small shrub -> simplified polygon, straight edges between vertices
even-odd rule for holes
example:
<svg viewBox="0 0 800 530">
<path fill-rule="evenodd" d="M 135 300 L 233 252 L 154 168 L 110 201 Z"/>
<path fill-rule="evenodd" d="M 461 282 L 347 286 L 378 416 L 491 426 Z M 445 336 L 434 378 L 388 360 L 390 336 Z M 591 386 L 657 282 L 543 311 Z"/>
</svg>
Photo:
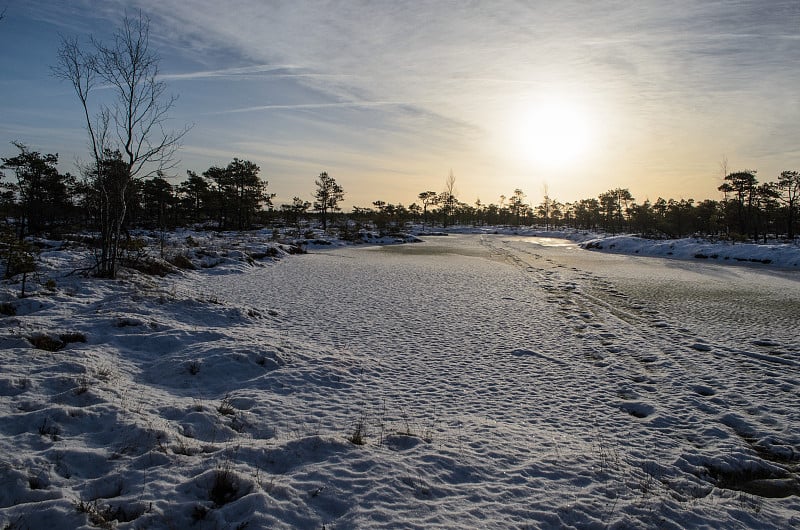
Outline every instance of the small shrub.
<svg viewBox="0 0 800 530">
<path fill-rule="evenodd" d="M 235 415 L 230 423 L 230 427 L 235 431 L 241 434 L 251 427 L 251 425 L 244 416 L 240 414 L 241 415 Z"/>
<path fill-rule="evenodd" d="M 49 488 L 51 484 L 47 466 L 44 466 L 37 471 L 33 470 L 29 470 L 27 482 L 30 490 L 44 490 Z"/>
<path fill-rule="evenodd" d="M 187 371 L 188 371 L 190 375 L 196 375 L 200 372 L 201 368 L 201 364 L 200 362 L 195 360 L 188 363 L 187 367 Z"/>
<path fill-rule="evenodd" d="M 59 335 L 59 339 L 66 344 L 79 342 L 82 343 L 86 343 L 87 339 L 86 335 L 80 332 L 67 332 Z"/>
<path fill-rule="evenodd" d="M 306 254 L 306 250 L 302 247 L 302 243 L 300 244 L 293 244 L 289 245 L 284 249 L 288 252 L 287 253 L 291 255 Z"/>
<path fill-rule="evenodd" d="M 57 441 L 61 431 L 59 426 L 49 421 L 48 418 L 45 418 L 40 426 L 39 425 L 38 431 L 41 436 L 46 436 L 50 437 L 52 441 Z"/>
<path fill-rule="evenodd" d="M 55 280 L 51 278 L 45 282 L 45 288 L 51 292 L 56 290 L 57 289 L 57 285 Z"/>
<path fill-rule="evenodd" d="M 88 392 L 90 384 L 89 379 L 85 376 L 83 376 L 76 381 L 76 385 L 72 392 L 76 396 L 78 396 Z"/>
<path fill-rule="evenodd" d="M 95 375 L 98 379 L 105 380 L 110 379 L 113 374 L 113 369 L 109 366 L 105 365 L 105 366 L 98 367 L 95 371 Z"/>
<path fill-rule="evenodd" d="M 230 395 L 226 395 L 222 400 L 217 408 L 218 412 L 223 415 L 235 415 L 236 410 L 231 403 Z"/>
<path fill-rule="evenodd" d="M 119 317 L 114 325 L 119 328 L 128 327 L 133 327 L 141 325 L 140 321 L 134 319 Z"/>
<path fill-rule="evenodd" d="M 0 315 L 9 316 L 16 316 L 16 309 L 13 304 L 6 302 L 2 302 L 4 303 L 0 303 Z"/>
<path fill-rule="evenodd" d="M 255 252 L 251 252 L 250 255 L 254 260 L 260 260 L 266 258 L 277 258 L 280 254 L 279 250 L 275 247 L 270 246 L 263 251 Z"/>
<path fill-rule="evenodd" d="M 57 338 L 45 334 L 39 333 L 29 336 L 28 340 L 34 348 L 54 352 L 61 350 L 70 343 L 80 342 L 85 343 L 87 340 L 85 334 L 78 332 L 67 332 L 60 334 Z"/>
<path fill-rule="evenodd" d="M 125 265 L 144 274 L 163 277 L 175 271 L 172 265 L 166 261 L 152 258 L 146 258 L 148 259 L 126 260 Z"/>
<path fill-rule="evenodd" d="M 189 446 L 183 439 L 179 439 L 176 444 L 172 446 L 172 452 L 175 454 L 187 456 L 192 456 L 198 453 L 199 449 L 196 447 Z"/>
<path fill-rule="evenodd" d="M 366 431 L 365 418 L 361 417 L 356 423 L 353 431 L 347 439 L 355 445 L 366 445 L 365 435 L 366 437 Z"/>
<path fill-rule="evenodd" d="M 147 242 L 144 238 L 138 237 L 132 237 L 134 238 L 129 238 L 120 242 L 120 249 L 128 253 L 135 253 L 144 251 L 147 247 Z"/>
<path fill-rule="evenodd" d="M 239 480 L 234 473 L 228 469 L 218 469 L 215 473 L 211 488 L 209 491 L 209 499 L 218 507 L 222 506 L 236 499 L 240 488 Z"/>
<path fill-rule="evenodd" d="M 168 261 L 173 265 L 184 270 L 196 270 L 197 268 L 194 264 L 189 258 L 186 254 L 177 254 Z"/>
<path fill-rule="evenodd" d="M 34 348 L 47 351 L 54 352 L 61 350 L 66 346 L 67 343 L 57 338 L 54 338 L 44 334 L 36 334 L 28 337 L 28 340 Z"/>
<path fill-rule="evenodd" d="M 81 500 L 75 502 L 75 508 L 78 513 L 84 513 L 88 516 L 90 523 L 101 528 L 114 528 L 113 521 L 122 522 L 129 522 L 134 520 L 141 516 L 145 511 L 144 507 L 139 505 L 127 508 L 120 506 L 114 507 L 110 505 L 102 506 L 97 500 L 93 501 L 85 501 Z"/>
</svg>

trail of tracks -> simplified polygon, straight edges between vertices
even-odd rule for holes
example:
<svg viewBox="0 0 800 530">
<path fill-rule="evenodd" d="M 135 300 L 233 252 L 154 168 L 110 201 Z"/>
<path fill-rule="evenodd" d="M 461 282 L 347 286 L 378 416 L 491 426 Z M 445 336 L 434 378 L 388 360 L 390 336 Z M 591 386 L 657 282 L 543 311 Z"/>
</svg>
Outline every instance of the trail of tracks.
<svg viewBox="0 0 800 530">
<path fill-rule="evenodd" d="M 391 461 L 411 477 L 415 491 L 434 491 L 443 513 L 477 505 L 482 516 L 515 525 L 531 519 L 543 526 L 603 527 L 623 513 L 646 526 L 659 526 L 664 520 L 686 521 L 689 513 L 733 527 L 742 515 L 721 507 L 741 491 L 758 498 L 781 497 L 780 504 L 755 506 L 774 527 L 786 526 L 781 510 L 798 508 L 797 456 L 800 452 L 797 346 L 776 308 L 777 330 L 762 325 L 763 319 L 717 322 L 710 318 L 721 309 L 694 287 L 708 278 L 705 272 L 684 275 L 658 261 L 641 261 L 537 244 L 529 239 L 495 236 L 448 236 L 420 244 L 377 249 L 351 248 L 326 251 L 255 271 L 242 283 L 239 278 L 216 277 L 211 290 L 276 312 L 269 325 L 297 349 L 321 352 L 292 359 L 271 376 L 292 403 L 291 413 L 276 408 L 281 423 L 292 424 L 299 417 L 317 433 L 337 435 L 361 421 L 371 442 L 381 444 L 400 431 L 426 441 L 399 448 L 404 456 Z M 275 439 L 293 439 L 297 433 L 278 428 Z M 659 294 L 661 288 L 691 295 L 673 298 Z M 728 314 L 748 314 L 746 307 L 725 308 Z M 325 466 L 324 472 L 333 482 L 337 470 Z"/>
<path fill-rule="evenodd" d="M 683 313 L 669 313 L 670 306 L 657 300 L 636 297 L 635 282 L 615 281 L 591 271 L 569 266 L 569 255 L 519 241 L 485 237 L 480 241 L 493 255 L 517 266 L 548 294 L 548 299 L 572 326 L 572 332 L 583 341 L 583 352 L 596 368 L 605 372 L 601 378 L 608 384 L 618 383 L 619 408 L 638 418 L 651 418 L 647 427 L 677 441 L 682 458 L 692 460 L 690 453 L 702 454 L 707 460 L 717 458 L 719 451 L 746 452 L 765 470 L 753 476 L 785 477 L 785 490 L 773 494 L 799 493 L 797 475 L 800 459 L 800 414 L 795 407 L 800 381 L 800 366 L 797 344 L 761 338 L 776 334 L 776 329 L 759 327 L 756 322 L 748 322 L 751 340 L 743 344 L 735 339 L 743 330 L 731 323 L 730 334 L 716 335 L 725 323 L 715 322 L 716 328 L 708 331 L 705 320 L 692 320 L 699 306 L 715 304 L 713 300 L 704 300 L 701 292 L 685 300 Z M 759 487 L 744 479 L 738 482 L 728 481 L 728 486 L 755 492 Z M 765 319 L 778 325 L 778 336 L 784 308 L 774 307 L 777 317 Z M 711 451 L 705 451 L 709 434 L 718 440 Z M 786 471 L 774 470 L 771 476 L 767 470 L 773 464 Z M 713 435 L 719 429 L 724 435 Z M 673 285 L 678 292 L 682 285 Z"/>
</svg>

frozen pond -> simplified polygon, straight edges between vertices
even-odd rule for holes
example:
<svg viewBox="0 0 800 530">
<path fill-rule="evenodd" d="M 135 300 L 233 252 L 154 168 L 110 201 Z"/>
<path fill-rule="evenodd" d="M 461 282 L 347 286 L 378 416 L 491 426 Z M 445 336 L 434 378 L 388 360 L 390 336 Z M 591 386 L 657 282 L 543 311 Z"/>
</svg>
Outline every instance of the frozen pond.
<svg viewBox="0 0 800 530">
<path fill-rule="evenodd" d="M 354 422 L 364 422 L 369 442 L 383 448 L 386 436 L 404 431 L 425 442 L 397 453 L 397 465 L 413 476 L 424 510 L 403 505 L 391 512 L 412 510 L 420 527 L 460 520 L 460 526 L 479 525 L 484 518 L 500 526 L 641 524 L 780 527 L 799 523 L 797 469 L 800 452 L 800 283 L 796 274 L 587 252 L 565 241 L 492 235 L 451 235 L 412 245 L 335 249 L 281 262 L 242 276 L 217 277 L 202 289 L 277 312 L 273 325 L 288 341 L 327 352 L 325 358 L 296 361 L 295 381 L 314 382 L 290 389 L 293 429 L 302 432 L 340 432 Z M 373 507 L 344 521 L 374 524 L 385 500 L 366 490 L 361 501 Z M 319 464 L 335 484 L 337 469 Z M 388 480 L 391 497 L 403 488 Z"/>
<path fill-rule="evenodd" d="M 56 289 L 20 301 L 6 293 L 18 314 L 3 316 L 0 359 L 0 527 L 17 528 L 449 528 L 616 528 L 800 528 L 800 284 L 797 273 L 590 252 L 562 240 L 494 235 L 450 235 L 412 244 L 377 247 L 343 247 L 249 265 L 236 238 L 223 238 L 223 248 L 200 247 L 203 257 L 228 254 L 236 266 L 207 268 L 157 279 L 136 275 L 121 283 L 61 274 Z M 62 252 L 50 258 L 51 271 L 65 269 Z"/>
</svg>

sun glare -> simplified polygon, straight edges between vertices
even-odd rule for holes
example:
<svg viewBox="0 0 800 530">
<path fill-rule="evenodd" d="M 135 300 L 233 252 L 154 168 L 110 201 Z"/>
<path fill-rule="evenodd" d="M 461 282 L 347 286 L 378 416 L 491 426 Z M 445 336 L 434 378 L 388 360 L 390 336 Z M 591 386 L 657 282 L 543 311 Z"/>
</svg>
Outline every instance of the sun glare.
<svg viewBox="0 0 800 530">
<path fill-rule="evenodd" d="M 548 99 L 531 105 L 519 114 L 514 141 L 518 155 L 527 162 L 532 162 L 544 167 L 554 169 L 568 167 L 580 162 L 585 158 L 591 149 L 593 140 L 591 121 L 587 113 L 576 104 L 561 99 Z"/>
</svg>

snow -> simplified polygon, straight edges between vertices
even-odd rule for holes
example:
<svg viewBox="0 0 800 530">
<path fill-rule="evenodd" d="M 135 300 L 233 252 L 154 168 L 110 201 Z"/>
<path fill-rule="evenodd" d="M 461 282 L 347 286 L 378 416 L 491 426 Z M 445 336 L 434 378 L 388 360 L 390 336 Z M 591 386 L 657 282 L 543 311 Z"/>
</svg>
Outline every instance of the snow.
<svg viewBox="0 0 800 530">
<path fill-rule="evenodd" d="M 667 257 L 688 260 L 708 260 L 714 262 L 729 262 L 739 264 L 758 264 L 787 269 L 800 269 L 800 246 L 791 243 L 781 244 L 761 244 L 712 241 L 696 238 L 686 238 L 675 240 L 658 241 L 627 235 L 595 238 L 581 243 L 582 248 L 655 257 Z"/>
<path fill-rule="evenodd" d="M 650 239 L 628 234 L 612 235 L 568 228 L 544 230 L 533 227 L 487 227 L 455 226 L 449 228 L 444 232 L 420 232 L 425 235 L 470 234 L 495 234 L 524 236 L 549 240 L 548 246 L 566 244 L 570 242 L 578 243 L 583 249 L 621 254 L 688 260 L 706 260 L 717 263 L 735 265 L 754 265 L 797 270 L 800 266 L 800 240 L 790 243 L 775 243 L 763 244 L 713 240 L 695 237 L 676 239 Z"/>
<path fill-rule="evenodd" d="M 306 244 L 307 255 L 289 256 L 295 242 L 268 241 L 271 233 L 171 235 L 170 252 L 183 252 L 197 267 L 160 278 L 130 272 L 113 282 L 66 274 L 86 263 L 85 250 L 55 247 L 42 253 L 40 287 L 32 298 L 14 299 L 15 285 L 5 285 L 0 302 L 17 313 L 0 318 L 0 523 L 12 528 L 790 528 L 800 525 L 800 281 L 791 269 L 791 249 L 775 251 L 770 264 L 730 267 L 737 260 L 719 245 L 707 253 L 732 256 L 729 260 L 691 258 L 706 251 L 694 240 L 673 243 L 671 258 L 685 257 L 691 262 L 640 257 L 654 251 L 667 253 L 655 242 L 650 247 L 622 237 L 600 243 L 634 256 L 581 250 L 564 233 L 469 233 L 420 236 L 425 241 L 411 245 Z M 32 347 L 30 337 L 45 336 L 64 345 L 55 352 Z"/>
</svg>

